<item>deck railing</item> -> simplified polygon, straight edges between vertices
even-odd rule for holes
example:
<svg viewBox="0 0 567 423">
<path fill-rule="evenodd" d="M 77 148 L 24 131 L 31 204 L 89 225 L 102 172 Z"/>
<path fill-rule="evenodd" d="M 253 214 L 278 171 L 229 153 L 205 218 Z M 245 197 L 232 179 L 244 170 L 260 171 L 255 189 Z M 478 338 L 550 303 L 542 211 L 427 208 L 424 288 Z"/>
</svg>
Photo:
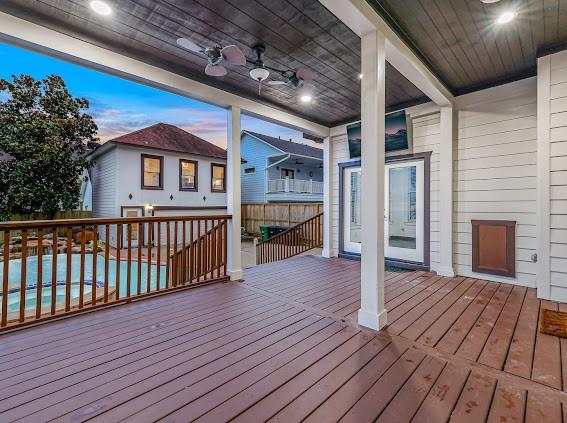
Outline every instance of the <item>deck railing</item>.
<svg viewBox="0 0 567 423">
<path fill-rule="evenodd" d="M 323 194 L 323 182 L 310 180 L 306 180 L 285 178 L 286 179 L 280 179 L 268 180 L 268 188 L 267 186 L 268 193 L 284 193 L 311 194 Z"/>
<path fill-rule="evenodd" d="M 9 222 L 0 223 L 0 267 L 1 298 L 0 331 L 91 309 L 128 302 L 148 296 L 173 291 L 200 284 L 227 280 L 227 228 L 231 215 L 214 216 L 117 218 L 111 219 L 82 219 L 43 221 Z"/>
<path fill-rule="evenodd" d="M 256 260 L 257 264 L 261 264 L 286 259 L 302 253 L 314 248 L 321 247 L 323 243 L 323 213 L 321 213 L 285 231 L 278 234 L 266 241 L 260 242 L 256 247 Z"/>
</svg>

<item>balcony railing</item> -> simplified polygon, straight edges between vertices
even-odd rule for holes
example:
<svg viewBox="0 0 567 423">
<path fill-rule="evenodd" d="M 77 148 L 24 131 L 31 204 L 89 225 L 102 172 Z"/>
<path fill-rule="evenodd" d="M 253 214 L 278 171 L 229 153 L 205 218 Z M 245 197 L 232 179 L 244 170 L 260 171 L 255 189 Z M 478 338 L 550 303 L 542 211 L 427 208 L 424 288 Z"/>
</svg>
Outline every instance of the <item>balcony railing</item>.
<svg viewBox="0 0 567 423">
<path fill-rule="evenodd" d="M 310 180 L 305 180 L 285 178 L 285 179 L 268 180 L 268 193 L 286 193 L 309 194 L 323 194 L 323 182 Z"/>
<path fill-rule="evenodd" d="M 0 223 L 0 265 L 1 299 L 0 331 L 91 309 L 128 302 L 148 296 L 177 290 L 204 283 L 227 280 L 227 228 L 231 215 L 214 216 L 55 220 Z"/>
</svg>

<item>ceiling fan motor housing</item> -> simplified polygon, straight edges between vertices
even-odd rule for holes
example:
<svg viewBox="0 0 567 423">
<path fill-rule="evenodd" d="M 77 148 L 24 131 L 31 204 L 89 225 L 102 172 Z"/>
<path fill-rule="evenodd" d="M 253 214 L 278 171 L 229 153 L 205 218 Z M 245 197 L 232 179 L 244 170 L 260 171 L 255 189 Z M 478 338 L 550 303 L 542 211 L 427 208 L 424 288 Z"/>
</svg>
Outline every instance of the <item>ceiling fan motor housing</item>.
<svg viewBox="0 0 567 423">
<path fill-rule="evenodd" d="M 213 65 L 217 65 L 222 61 L 221 48 L 217 46 L 213 47 L 209 47 L 205 49 L 205 53 L 207 56 L 209 64 Z"/>
</svg>

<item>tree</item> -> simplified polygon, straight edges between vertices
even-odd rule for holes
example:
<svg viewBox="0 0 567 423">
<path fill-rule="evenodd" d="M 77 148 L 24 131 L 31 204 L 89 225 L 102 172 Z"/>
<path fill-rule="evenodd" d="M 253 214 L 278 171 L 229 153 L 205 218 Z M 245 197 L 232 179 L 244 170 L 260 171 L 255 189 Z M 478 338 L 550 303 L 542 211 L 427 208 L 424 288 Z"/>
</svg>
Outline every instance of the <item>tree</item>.
<svg viewBox="0 0 567 423">
<path fill-rule="evenodd" d="M 98 145 L 96 135 L 98 129 L 91 116 L 84 112 L 89 108 L 89 102 L 84 98 L 74 98 L 69 92 L 62 78 L 52 75 L 40 81 L 26 75 L 12 76 L 12 82 L 0 78 L 0 220 L 5 220 L 15 213 L 47 212 L 52 219 L 56 211 L 75 209 L 80 197 L 81 176 L 85 169 L 92 167 L 93 163 L 86 160 L 85 156 L 88 150 Z"/>
</svg>

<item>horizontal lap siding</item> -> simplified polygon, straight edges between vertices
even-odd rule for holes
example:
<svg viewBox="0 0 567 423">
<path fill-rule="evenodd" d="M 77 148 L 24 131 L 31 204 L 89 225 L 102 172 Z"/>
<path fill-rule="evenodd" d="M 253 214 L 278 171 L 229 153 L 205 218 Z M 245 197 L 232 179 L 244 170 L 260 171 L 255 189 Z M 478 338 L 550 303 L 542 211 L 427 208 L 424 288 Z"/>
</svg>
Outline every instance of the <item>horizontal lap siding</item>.
<svg viewBox="0 0 567 423">
<path fill-rule="evenodd" d="M 331 168 L 333 173 L 332 182 L 332 196 L 331 203 L 332 209 L 331 226 L 331 230 L 333 242 L 333 250 L 339 252 L 339 171 L 338 164 L 351 161 L 349 155 L 347 137 L 346 133 L 331 138 L 332 146 Z"/>
<path fill-rule="evenodd" d="M 476 276 L 472 271 L 472 219 L 491 220 L 516 220 L 516 279 L 493 278 L 535 287 L 536 265 L 531 259 L 536 250 L 537 150 L 537 97 L 531 94 L 482 104 L 459 111 L 459 126 L 458 139 L 454 156 L 454 260 L 457 275 Z M 481 275 L 487 280 L 491 276 Z"/>
<path fill-rule="evenodd" d="M 93 218 L 114 218 L 120 215 L 120 210 L 117 203 L 118 171 L 118 158 L 117 149 L 113 149 L 95 159 L 96 165 L 92 170 L 93 206 Z M 116 246 L 116 239 L 115 226 L 111 226 L 111 244 Z M 106 238 L 104 227 L 100 227 L 98 236 L 102 241 Z"/>
<path fill-rule="evenodd" d="M 431 163 L 430 178 L 430 267 L 432 271 L 436 271 L 439 265 L 440 255 L 440 227 L 439 212 L 440 208 L 439 197 L 439 184 L 440 180 L 439 171 L 440 167 L 439 163 L 440 157 L 439 153 L 440 139 L 440 113 L 436 113 L 425 116 L 415 117 L 411 119 L 412 124 L 413 148 L 413 153 L 431 152 L 430 165 Z"/>
<path fill-rule="evenodd" d="M 550 103 L 550 176 L 551 183 L 550 190 L 550 228 L 551 232 L 550 255 L 550 266 L 551 292 L 552 296 L 560 295 L 563 300 L 566 296 L 565 291 L 567 287 L 567 161 L 567 52 L 562 52 L 551 56 Z"/>
</svg>

